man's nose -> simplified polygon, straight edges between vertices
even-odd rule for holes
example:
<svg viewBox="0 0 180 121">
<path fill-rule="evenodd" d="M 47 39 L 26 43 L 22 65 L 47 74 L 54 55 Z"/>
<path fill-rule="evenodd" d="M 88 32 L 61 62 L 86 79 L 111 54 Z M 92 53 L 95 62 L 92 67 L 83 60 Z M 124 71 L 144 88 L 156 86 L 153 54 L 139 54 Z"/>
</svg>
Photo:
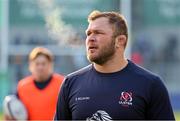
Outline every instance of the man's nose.
<svg viewBox="0 0 180 121">
<path fill-rule="evenodd" d="M 87 36 L 87 41 L 90 42 L 95 42 L 96 40 L 97 39 L 93 36 L 89 36 L 88 38 Z"/>
</svg>

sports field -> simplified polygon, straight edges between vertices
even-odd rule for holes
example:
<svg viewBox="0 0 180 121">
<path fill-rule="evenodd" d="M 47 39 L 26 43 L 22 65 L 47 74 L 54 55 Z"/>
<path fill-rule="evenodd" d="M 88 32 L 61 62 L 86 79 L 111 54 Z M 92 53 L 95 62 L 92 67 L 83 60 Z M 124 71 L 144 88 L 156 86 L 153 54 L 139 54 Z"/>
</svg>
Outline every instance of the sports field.
<svg viewBox="0 0 180 121">
<path fill-rule="evenodd" d="M 175 112 L 175 114 L 176 120 L 180 120 L 180 112 Z"/>
</svg>

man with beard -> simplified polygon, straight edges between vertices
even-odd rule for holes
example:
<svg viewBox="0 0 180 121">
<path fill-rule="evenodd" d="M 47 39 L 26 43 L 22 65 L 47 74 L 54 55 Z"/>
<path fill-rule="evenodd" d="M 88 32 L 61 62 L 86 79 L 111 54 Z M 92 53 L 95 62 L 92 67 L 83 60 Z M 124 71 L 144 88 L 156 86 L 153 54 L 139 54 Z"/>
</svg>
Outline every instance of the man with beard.
<svg viewBox="0 0 180 121">
<path fill-rule="evenodd" d="M 160 120 L 164 119 L 169 120 L 174 120 L 174 116 L 170 102 L 167 90 L 160 78 L 156 75 L 138 66 L 129 60 L 125 58 L 124 53 L 127 43 L 128 37 L 128 33 L 126 21 L 122 15 L 115 12 L 105 12 L 93 11 L 88 18 L 89 25 L 86 31 L 87 36 L 86 41 L 87 58 L 92 64 L 86 67 L 66 76 L 59 95 L 56 112 L 54 120 L 120 120 L 131 119 L 135 120 L 142 119 L 156 119 Z"/>
</svg>

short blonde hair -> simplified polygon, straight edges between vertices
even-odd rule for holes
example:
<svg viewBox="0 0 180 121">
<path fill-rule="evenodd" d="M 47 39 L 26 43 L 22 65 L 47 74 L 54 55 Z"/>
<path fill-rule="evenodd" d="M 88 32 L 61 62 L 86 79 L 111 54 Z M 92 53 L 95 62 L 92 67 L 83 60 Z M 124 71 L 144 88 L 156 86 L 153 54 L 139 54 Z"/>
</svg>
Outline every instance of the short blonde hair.
<svg viewBox="0 0 180 121">
<path fill-rule="evenodd" d="M 53 62 L 54 58 L 52 53 L 46 48 L 42 47 L 38 47 L 34 48 L 30 53 L 29 56 L 29 60 L 30 62 L 34 60 L 40 55 L 42 55 L 46 57 L 49 61 L 49 62 Z"/>
</svg>

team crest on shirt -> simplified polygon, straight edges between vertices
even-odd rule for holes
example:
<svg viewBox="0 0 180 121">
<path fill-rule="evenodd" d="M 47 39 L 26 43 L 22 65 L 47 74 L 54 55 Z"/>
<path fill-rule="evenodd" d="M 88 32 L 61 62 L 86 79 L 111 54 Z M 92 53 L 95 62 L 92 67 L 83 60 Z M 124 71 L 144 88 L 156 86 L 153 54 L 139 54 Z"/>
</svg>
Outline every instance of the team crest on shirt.
<svg viewBox="0 0 180 121">
<path fill-rule="evenodd" d="M 132 93 L 131 92 L 127 92 L 123 91 L 122 93 L 121 91 L 120 101 L 119 99 L 119 104 L 125 107 L 128 107 L 132 105 L 133 98 L 132 97 Z"/>
</svg>

